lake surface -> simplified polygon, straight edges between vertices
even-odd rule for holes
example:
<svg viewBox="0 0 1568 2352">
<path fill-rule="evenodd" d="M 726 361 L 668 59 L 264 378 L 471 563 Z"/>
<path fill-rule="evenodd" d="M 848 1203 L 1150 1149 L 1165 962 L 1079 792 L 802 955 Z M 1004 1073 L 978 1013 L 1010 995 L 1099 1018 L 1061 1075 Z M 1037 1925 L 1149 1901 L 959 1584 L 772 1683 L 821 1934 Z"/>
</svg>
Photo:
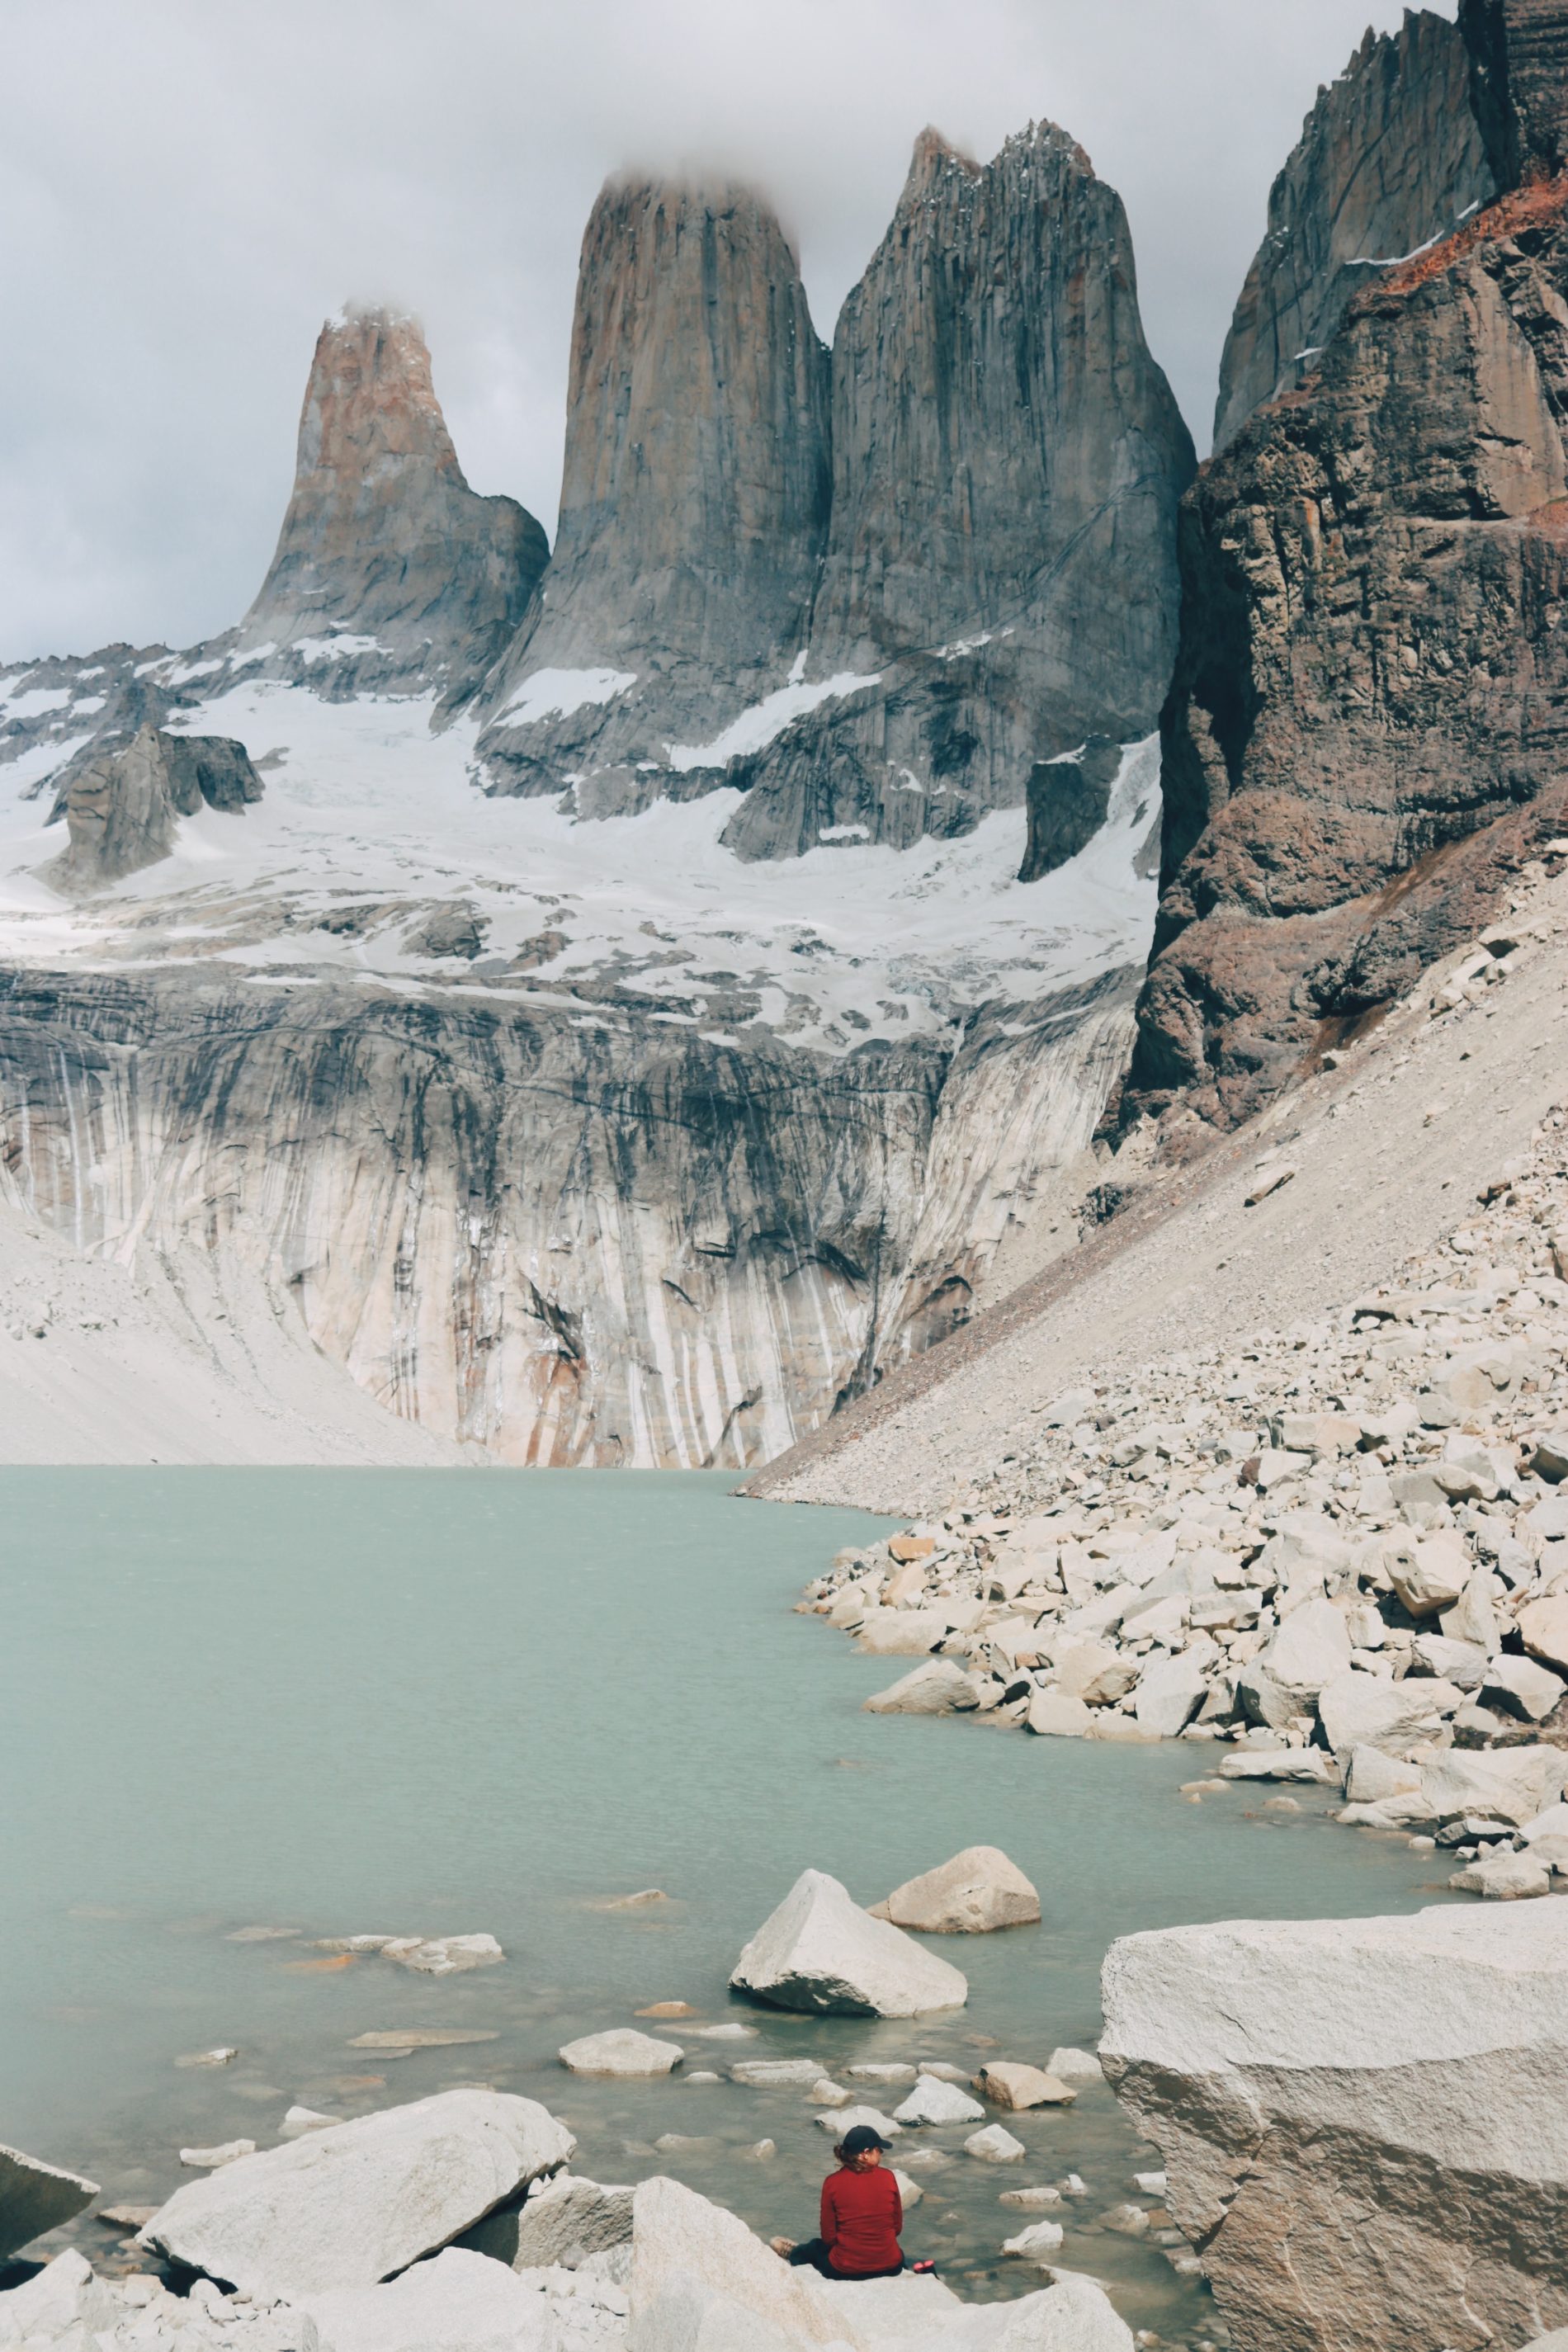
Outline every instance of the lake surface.
<svg viewBox="0 0 1568 2352">
<path fill-rule="evenodd" d="M 745 2056 L 819 2054 L 830 2071 L 869 2060 L 1026 2058 L 1098 2037 L 1098 1968 L 1115 1935 L 1193 1919 L 1409 1910 L 1430 1899 L 1431 1857 L 1334 1828 L 1315 1796 L 1293 1817 L 1263 1814 L 1264 1789 L 1183 1802 L 1213 1751 L 1040 1740 L 965 1721 L 868 1717 L 859 1704 L 905 1663 L 869 1658 L 792 1604 L 837 1549 L 884 1526 L 857 1514 L 762 1505 L 731 1496 L 727 1475 L 626 1472 L 1 1470 L 0 2138 L 93 2176 L 116 2198 L 153 2204 L 180 2181 L 177 2148 L 245 2137 L 268 2146 L 291 2102 L 344 2116 L 475 2080 L 542 2098 L 580 2135 L 576 2169 L 605 2180 L 672 2171 L 770 2233 L 809 2234 L 830 2142 L 802 2095 L 715 2084 L 592 2085 L 559 2068 L 558 2045 L 671 1998 L 702 2012 L 691 2024 L 645 2028 L 683 2042 L 689 2071 Z M 973 1843 L 1003 1845 L 1041 1889 L 1044 1925 L 990 1937 L 931 1939 L 970 1976 L 968 2010 L 927 2022 L 811 2021 L 742 2007 L 725 1990 L 738 1948 L 808 1864 L 834 1873 L 864 1902 Z M 1037 2274 L 997 2259 L 1002 2239 L 1033 2218 L 997 2204 L 1003 2189 L 1080 2173 L 1093 2193 L 1068 2209 L 1063 2263 L 1106 2279 L 1131 2324 L 1194 2341 L 1213 2331 L 1211 2306 L 1154 2249 L 1089 2227 L 1149 2163 L 1099 2086 L 1069 2110 L 1005 2118 L 1029 2149 L 1023 2165 L 992 2168 L 963 2155 L 963 2129 L 905 2134 L 898 2153 L 940 2150 L 905 2240 L 979 2295 L 1026 2292 Z M 506 1964 L 443 1980 L 310 1950 L 311 1937 L 482 1931 L 500 1938 Z M 497 2039 L 392 2060 L 349 2047 L 365 2031 L 465 2030 Z M 240 2056 L 222 2071 L 176 2070 L 174 2057 L 227 2042 Z M 752 2042 L 704 2044 L 692 2024 L 748 2023 Z M 621 1912 L 605 1903 L 651 1887 L 668 1900 Z M 231 1941 L 245 1927 L 296 1928 L 294 1939 Z M 88 2221 L 77 2235 L 96 2256 L 110 2241 Z M 670 2131 L 699 2145 L 656 2154 Z"/>
</svg>

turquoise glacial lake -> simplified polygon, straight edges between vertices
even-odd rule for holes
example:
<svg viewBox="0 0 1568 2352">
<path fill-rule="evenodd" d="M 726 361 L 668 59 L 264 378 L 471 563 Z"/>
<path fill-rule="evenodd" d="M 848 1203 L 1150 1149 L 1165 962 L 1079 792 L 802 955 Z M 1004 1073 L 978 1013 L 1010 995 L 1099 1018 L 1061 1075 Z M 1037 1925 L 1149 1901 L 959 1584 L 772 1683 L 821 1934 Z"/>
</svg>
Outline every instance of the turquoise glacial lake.
<svg viewBox="0 0 1568 2352">
<path fill-rule="evenodd" d="M 696 2019 L 646 2028 L 683 2042 L 687 2073 L 755 2055 L 819 2056 L 829 2072 L 869 2061 L 1030 2059 L 1098 2036 L 1098 1968 L 1116 1935 L 1188 1920 L 1405 1911 L 1431 1900 L 1432 1858 L 1335 1828 L 1314 1793 L 1295 1815 L 1266 1814 L 1260 1789 L 1184 1802 L 1210 1750 L 1045 1741 L 966 1721 L 868 1717 L 860 1702 L 898 1673 L 792 1605 L 836 1549 L 886 1523 L 735 1498 L 723 1474 L 15 1469 L 1 1471 L 0 2138 L 93 2177 L 112 2199 L 153 2205 L 182 2180 L 178 2149 L 245 2137 L 270 2146 L 289 2104 L 345 2116 L 475 2081 L 542 2099 L 579 2134 L 578 2170 L 611 2181 L 670 2171 L 769 2233 L 809 2234 L 831 2140 L 803 2095 L 718 2084 L 589 2084 L 560 2068 L 558 2046 L 663 2000 L 689 2002 Z M 1042 1891 L 1040 1927 L 933 1943 L 970 1976 L 968 2009 L 924 2022 L 816 2021 L 746 2008 L 726 1990 L 739 1948 L 807 1864 L 834 1873 L 863 1902 L 975 1842 L 1003 1845 Z M 1001 2189 L 1080 2175 L 1090 2194 L 1066 2206 L 1062 2263 L 1106 2280 L 1131 2324 L 1195 2343 L 1212 2331 L 1212 2306 L 1152 2246 L 1094 2226 L 1152 2163 L 1099 2085 L 1069 2109 L 1005 2118 L 1028 2148 L 1023 2164 L 994 2168 L 963 2155 L 964 2129 L 905 2134 L 896 2160 L 934 2147 L 904 2240 L 973 2295 L 1016 2294 L 1040 2282 L 998 2250 L 1031 2217 L 998 2204 Z M 484 1931 L 501 1940 L 505 1964 L 443 1979 L 310 1948 L 318 1937 Z M 360 2034 L 417 2028 L 490 2037 L 397 2058 L 350 2046 Z M 226 2043 L 239 2055 L 220 2070 L 177 2069 L 175 2058 Z M 749 2042 L 704 2043 L 691 2029 L 732 2021 L 756 2029 Z M 85 2219 L 75 2238 L 100 2257 L 112 2234 Z M 666 1899 L 626 1910 L 605 1906 L 647 1888 Z"/>
</svg>

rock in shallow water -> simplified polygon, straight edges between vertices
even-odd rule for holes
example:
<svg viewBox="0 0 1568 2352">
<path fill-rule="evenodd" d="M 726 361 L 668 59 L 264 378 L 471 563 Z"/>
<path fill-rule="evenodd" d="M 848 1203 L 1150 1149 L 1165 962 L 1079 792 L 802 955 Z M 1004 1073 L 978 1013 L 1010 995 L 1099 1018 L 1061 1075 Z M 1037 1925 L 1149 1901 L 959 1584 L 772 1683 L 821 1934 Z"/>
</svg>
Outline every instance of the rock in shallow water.
<svg viewBox="0 0 1568 2352">
<path fill-rule="evenodd" d="M 975 1845 L 960 1853 L 948 1862 L 905 1883 L 870 1910 L 869 1916 L 905 1928 L 929 1933 L 979 1933 L 1040 1921 L 1040 1897 L 1032 1884 L 999 1848 Z"/>
<path fill-rule="evenodd" d="M 560 2063 L 577 2074 L 644 2078 L 666 2075 L 683 2061 L 684 2052 L 679 2046 L 624 2027 L 580 2038 L 560 2048 Z"/>
<path fill-rule="evenodd" d="M 1172 2215 L 1205 2249 L 1205 2267 L 1241 2352 L 1385 2352 L 1392 2346 L 1476 2344 L 1482 2330 L 1513 2343 L 1568 2318 L 1568 1900 L 1549 1897 L 1521 1911 L 1433 1910 L 1400 1919 L 1223 1924 L 1123 1937 L 1105 1962 L 1103 2061 L 1123 2106 L 1164 2156 Z"/>
<path fill-rule="evenodd" d="M 855 1905 L 841 1884 L 826 1874 L 808 1869 L 742 1951 L 730 1981 L 734 1988 L 780 2008 L 824 2014 L 910 2016 L 962 2006 L 967 1999 L 967 1981 L 961 1972 L 923 1949 L 887 1922 L 876 1919 Z"/>
</svg>

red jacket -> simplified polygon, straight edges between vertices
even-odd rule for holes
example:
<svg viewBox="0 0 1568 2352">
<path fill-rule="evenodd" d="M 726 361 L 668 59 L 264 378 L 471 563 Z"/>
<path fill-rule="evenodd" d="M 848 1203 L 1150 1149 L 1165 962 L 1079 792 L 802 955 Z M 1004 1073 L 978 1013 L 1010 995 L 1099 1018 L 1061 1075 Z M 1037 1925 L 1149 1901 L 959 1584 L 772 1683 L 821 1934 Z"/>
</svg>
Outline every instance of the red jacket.
<svg viewBox="0 0 1568 2352">
<path fill-rule="evenodd" d="M 825 2179 L 821 2194 L 820 2237 L 829 2251 L 830 2265 L 847 2275 L 858 2276 L 899 2268 L 902 2258 L 898 2241 L 903 2220 L 900 2194 L 893 2173 L 880 2166 L 858 2173 L 846 2167 Z"/>
</svg>

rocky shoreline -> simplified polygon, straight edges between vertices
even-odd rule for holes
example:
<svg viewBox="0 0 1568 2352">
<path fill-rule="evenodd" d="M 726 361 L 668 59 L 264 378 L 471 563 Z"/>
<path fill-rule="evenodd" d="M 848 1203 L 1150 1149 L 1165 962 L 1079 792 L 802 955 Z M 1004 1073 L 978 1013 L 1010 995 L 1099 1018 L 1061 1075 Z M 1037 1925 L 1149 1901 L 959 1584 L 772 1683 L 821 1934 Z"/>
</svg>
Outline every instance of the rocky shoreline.
<svg viewBox="0 0 1568 2352">
<path fill-rule="evenodd" d="M 1225 1745 L 1219 1776 L 1341 1786 L 1346 1823 L 1436 1843 L 1465 1866 L 1450 1883 L 1489 1897 L 1546 1894 L 1557 1865 L 1568 1872 L 1568 1106 L 1541 1122 L 1529 1154 L 1502 1166 L 1436 1244 L 1332 1314 L 1225 1349 L 1176 1355 L 1041 1402 L 1037 1433 L 947 1513 L 839 1558 L 802 1602 L 876 1654 L 920 1661 L 866 1705 L 874 1713 L 968 1714 L 1045 1736 Z M 1530 948 L 1529 917 L 1496 927 L 1428 983 L 1430 1017 L 1443 1019 L 1493 986 Z M 1250 1193 L 1258 1203 L 1294 1180 L 1295 1168 L 1278 1149 L 1259 1156 Z"/>
</svg>

